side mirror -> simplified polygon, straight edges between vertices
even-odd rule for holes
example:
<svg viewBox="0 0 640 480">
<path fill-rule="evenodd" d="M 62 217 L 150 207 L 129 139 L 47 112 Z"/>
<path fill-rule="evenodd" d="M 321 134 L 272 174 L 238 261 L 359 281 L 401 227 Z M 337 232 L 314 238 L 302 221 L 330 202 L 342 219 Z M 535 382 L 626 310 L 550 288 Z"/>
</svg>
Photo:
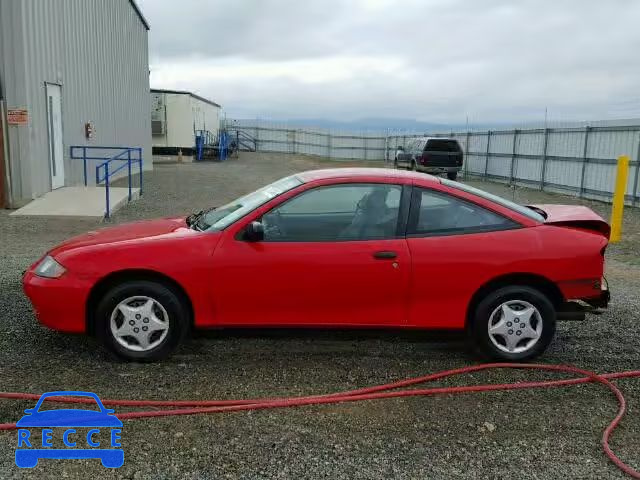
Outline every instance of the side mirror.
<svg viewBox="0 0 640 480">
<path fill-rule="evenodd" d="M 246 241 L 253 242 L 258 242 L 264 240 L 264 227 L 262 223 L 258 221 L 253 221 L 246 227 L 244 236 Z"/>
</svg>

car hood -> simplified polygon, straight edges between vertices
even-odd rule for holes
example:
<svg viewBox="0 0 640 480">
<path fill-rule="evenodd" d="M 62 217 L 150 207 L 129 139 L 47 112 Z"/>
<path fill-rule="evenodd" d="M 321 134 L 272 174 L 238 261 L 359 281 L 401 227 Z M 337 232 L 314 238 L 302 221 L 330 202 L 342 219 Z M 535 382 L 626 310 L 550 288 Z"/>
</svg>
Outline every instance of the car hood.
<svg viewBox="0 0 640 480">
<path fill-rule="evenodd" d="M 17 423 L 17 427 L 118 427 L 122 426 L 122 422 L 115 416 L 99 411 L 71 409 L 59 409 L 53 410 L 45 411 L 23 416 Z"/>
<path fill-rule="evenodd" d="M 536 204 L 531 206 L 545 212 L 546 216 L 545 224 L 579 228 L 595 231 L 608 237 L 610 230 L 608 223 L 600 216 L 588 207 L 577 205 Z"/>
<path fill-rule="evenodd" d="M 181 232 L 186 234 L 190 232 L 197 233 L 187 228 L 184 216 L 177 218 L 168 218 L 124 224 L 116 226 L 99 229 L 68 239 L 54 248 L 50 253 L 55 255 L 74 248 L 112 243 L 147 238 L 156 237 L 177 232 Z"/>
</svg>

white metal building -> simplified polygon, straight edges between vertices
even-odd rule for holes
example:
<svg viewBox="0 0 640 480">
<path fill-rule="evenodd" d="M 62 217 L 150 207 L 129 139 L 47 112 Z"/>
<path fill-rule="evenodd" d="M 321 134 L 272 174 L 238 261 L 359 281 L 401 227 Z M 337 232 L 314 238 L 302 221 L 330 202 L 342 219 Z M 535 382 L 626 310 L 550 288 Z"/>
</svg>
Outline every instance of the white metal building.
<svg viewBox="0 0 640 480">
<path fill-rule="evenodd" d="M 151 109 L 152 137 L 154 152 L 161 154 L 177 154 L 178 150 L 182 150 L 183 154 L 190 156 L 195 145 L 195 132 L 200 131 L 208 132 L 209 138 L 213 140 L 217 139 L 219 129 L 221 105 L 190 92 L 173 90 L 151 89 Z"/>
<path fill-rule="evenodd" d="M 6 205 L 18 207 L 58 187 L 76 185 L 83 182 L 83 162 L 70 159 L 70 146 L 78 145 L 143 147 L 145 169 L 152 168 L 149 102 L 148 24 L 134 0 L 0 0 L 0 101 L 3 137 L 0 141 L 0 172 L 2 176 L 0 190 Z"/>
</svg>

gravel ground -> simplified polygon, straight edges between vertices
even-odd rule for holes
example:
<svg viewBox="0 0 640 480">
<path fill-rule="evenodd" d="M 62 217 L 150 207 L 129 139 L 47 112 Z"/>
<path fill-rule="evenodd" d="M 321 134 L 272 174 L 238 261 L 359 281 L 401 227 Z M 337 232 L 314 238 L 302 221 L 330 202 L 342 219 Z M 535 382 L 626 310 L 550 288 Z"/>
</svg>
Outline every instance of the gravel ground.
<svg viewBox="0 0 640 480">
<path fill-rule="evenodd" d="M 605 389 L 591 384 L 572 388 L 372 401 L 362 403 L 255 412 L 129 421 L 123 427 L 124 467 L 105 471 L 98 461 L 44 461 L 32 471 L 20 470 L 14 466 L 15 432 L 0 433 L 0 478 L 348 478 L 519 478 L 624 478 L 600 451 L 601 432 L 615 412 L 616 402 Z M 0 390 L 35 392 L 71 389 L 94 391 L 103 398 L 178 399 L 241 398 L 324 393 L 387 382 L 478 362 L 458 335 L 425 332 L 275 331 L 226 331 L 195 334 L 169 361 L 146 365 L 121 363 L 106 355 L 92 339 L 50 332 L 37 324 L 19 284 L 20 273 L 52 245 L 71 235 L 96 227 L 95 221 L 10 217 L 0 210 Z M 640 297 L 640 261 L 640 209 L 627 209 L 624 242 L 609 249 L 607 269 L 614 299 L 607 313 L 580 323 L 560 323 L 557 337 L 542 361 L 550 363 L 566 363 L 602 372 L 635 369 L 640 365 Z M 248 154 L 222 164 L 161 165 L 147 175 L 144 198 L 115 214 L 113 223 L 183 213 L 225 201 L 292 172 L 336 164 L 304 157 Z M 640 380 L 622 380 L 617 382 L 626 391 L 630 412 L 613 438 L 613 447 L 623 459 L 640 469 Z M 505 186 L 475 181 L 478 186 L 524 202 L 575 203 L 576 199 L 522 189 L 511 193 Z M 502 382 L 548 378 L 537 373 L 503 372 L 480 374 L 442 384 L 489 381 Z M 18 419 L 33 403 L 0 401 L 0 422 Z M 590 206 L 606 215 L 610 207 L 590 202 Z"/>
</svg>

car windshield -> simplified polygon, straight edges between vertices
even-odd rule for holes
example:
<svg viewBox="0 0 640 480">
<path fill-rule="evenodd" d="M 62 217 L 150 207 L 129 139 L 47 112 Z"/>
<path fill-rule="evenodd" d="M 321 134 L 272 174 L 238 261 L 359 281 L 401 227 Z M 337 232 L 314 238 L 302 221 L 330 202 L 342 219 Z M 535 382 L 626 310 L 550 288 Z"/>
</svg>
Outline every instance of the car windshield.
<svg viewBox="0 0 640 480">
<path fill-rule="evenodd" d="M 196 227 L 201 230 L 222 230 L 260 206 L 272 199 L 304 183 L 297 176 L 289 176 L 259 189 L 251 193 L 241 197 L 227 204 L 210 211 L 203 213 L 201 218 L 196 222 Z"/>
<path fill-rule="evenodd" d="M 485 191 L 472 187 L 468 185 L 446 179 L 441 179 L 442 184 L 469 193 L 473 194 L 491 201 L 516 212 L 538 222 L 544 223 L 545 219 L 541 214 L 528 207 L 521 205 Z"/>
</svg>

